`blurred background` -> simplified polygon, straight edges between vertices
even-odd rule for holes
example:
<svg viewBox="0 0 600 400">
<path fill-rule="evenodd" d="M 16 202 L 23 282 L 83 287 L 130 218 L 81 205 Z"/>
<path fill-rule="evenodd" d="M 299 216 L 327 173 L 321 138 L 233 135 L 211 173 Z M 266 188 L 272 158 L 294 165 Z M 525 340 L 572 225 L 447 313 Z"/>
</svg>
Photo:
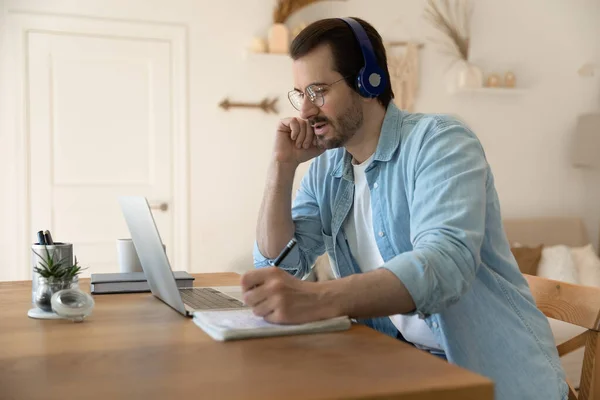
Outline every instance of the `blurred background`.
<svg viewBox="0 0 600 400">
<path fill-rule="evenodd" d="M 174 269 L 192 272 L 243 271 L 251 268 L 256 219 L 278 119 L 297 114 L 286 98 L 292 86 L 291 62 L 284 49 L 301 27 L 323 17 L 360 16 L 377 28 L 386 43 L 398 105 L 414 112 L 455 114 L 465 121 L 481 139 L 493 171 L 504 217 L 573 216 L 583 219 L 593 245 L 597 246 L 600 221 L 600 67 L 600 0 L 519 0 L 456 2 L 409 0 L 349 0 L 345 1 L 199 0 L 0 0 L 0 280 L 31 279 L 30 246 L 39 230 L 50 229 L 56 241 L 71 242 L 81 264 L 90 268 L 85 273 L 117 272 L 115 239 L 129 236 L 116 199 L 118 195 L 134 194 L 147 196 Z M 308 163 L 298 170 L 296 185 L 308 167 Z M 459 41 L 451 41 L 443 31 L 458 35 Z"/>
</svg>

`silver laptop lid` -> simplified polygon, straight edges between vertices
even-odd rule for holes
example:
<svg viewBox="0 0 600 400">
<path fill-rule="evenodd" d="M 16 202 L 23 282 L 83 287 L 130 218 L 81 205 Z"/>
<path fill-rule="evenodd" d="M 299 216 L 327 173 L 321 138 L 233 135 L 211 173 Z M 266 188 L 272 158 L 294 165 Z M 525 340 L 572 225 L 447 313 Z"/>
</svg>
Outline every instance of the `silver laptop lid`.
<svg viewBox="0 0 600 400">
<path fill-rule="evenodd" d="M 166 253 L 163 249 L 162 242 L 150 208 L 146 198 L 141 196 L 123 196 L 118 199 L 131 235 L 132 240 L 150 288 L 153 295 L 157 297 L 177 311 L 186 316 L 186 310 L 180 294 L 169 262 Z"/>
</svg>

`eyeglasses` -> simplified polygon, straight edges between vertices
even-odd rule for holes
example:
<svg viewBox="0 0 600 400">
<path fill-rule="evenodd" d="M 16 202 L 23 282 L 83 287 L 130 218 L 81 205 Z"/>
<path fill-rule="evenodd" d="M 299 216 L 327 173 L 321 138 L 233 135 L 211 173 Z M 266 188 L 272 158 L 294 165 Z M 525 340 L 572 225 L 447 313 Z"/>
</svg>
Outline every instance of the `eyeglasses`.
<svg viewBox="0 0 600 400">
<path fill-rule="evenodd" d="M 305 93 L 309 99 L 314 105 L 318 107 L 322 107 L 325 101 L 324 94 L 329 90 L 331 86 L 345 79 L 343 76 L 342 78 L 330 84 L 314 84 L 307 87 L 304 92 L 297 90 L 293 90 L 288 93 L 288 98 L 293 107 L 297 110 L 301 111 L 304 100 Z"/>
</svg>

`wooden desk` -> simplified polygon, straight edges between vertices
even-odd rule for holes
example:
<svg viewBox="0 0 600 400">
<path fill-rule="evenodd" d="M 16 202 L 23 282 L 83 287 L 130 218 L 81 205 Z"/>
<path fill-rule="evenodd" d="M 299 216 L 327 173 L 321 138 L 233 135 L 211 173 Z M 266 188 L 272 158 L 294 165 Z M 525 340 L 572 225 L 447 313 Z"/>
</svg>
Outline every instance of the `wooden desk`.
<svg viewBox="0 0 600 400">
<path fill-rule="evenodd" d="M 493 388 L 490 381 L 363 326 L 354 326 L 346 332 L 259 339 L 223 343 L 214 341 L 193 323 L 148 293 L 94 296 L 96 304 L 92 315 L 81 324 L 63 320 L 35 320 L 27 317 L 26 312 L 30 308 L 31 282 L 0 282 L 0 399 L 138 399 L 343 399 L 437 399 L 484 400 L 493 398 Z M 238 285 L 240 277 L 234 273 L 196 275 L 196 286 Z M 89 280 L 82 280 L 81 288 L 89 288 Z"/>
</svg>

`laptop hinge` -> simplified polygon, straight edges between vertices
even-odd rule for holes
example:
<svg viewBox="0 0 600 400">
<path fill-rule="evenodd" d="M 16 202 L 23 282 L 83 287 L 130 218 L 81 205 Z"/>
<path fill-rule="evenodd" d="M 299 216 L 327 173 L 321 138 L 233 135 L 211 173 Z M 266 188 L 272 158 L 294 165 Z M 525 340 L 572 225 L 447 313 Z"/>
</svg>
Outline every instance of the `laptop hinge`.
<svg viewBox="0 0 600 400">
<path fill-rule="evenodd" d="M 195 310 L 191 307 L 184 303 L 184 305 L 186 312 L 186 316 L 191 317 L 193 317 L 193 313 Z"/>
</svg>

